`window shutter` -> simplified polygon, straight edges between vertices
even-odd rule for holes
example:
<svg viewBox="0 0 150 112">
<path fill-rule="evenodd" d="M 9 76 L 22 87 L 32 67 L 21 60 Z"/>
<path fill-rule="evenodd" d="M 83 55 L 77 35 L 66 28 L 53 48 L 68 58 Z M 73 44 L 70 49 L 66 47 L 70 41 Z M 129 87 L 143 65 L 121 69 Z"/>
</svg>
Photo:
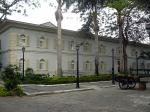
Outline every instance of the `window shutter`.
<svg viewBox="0 0 150 112">
<path fill-rule="evenodd" d="M 83 62 L 83 70 L 86 71 L 86 64 L 87 63 Z"/>
<path fill-rule="evenodd" d="M 53 42 L 54 48 L 55 49 L 57 49 L 57 39 L 54 39 L 54 44 Z"/>
<path fill-rule="evenodd" d="M 50 39 L 46 38 L 46 49 L 48 49 L 49 40 L 48 42 L 48 40 Z"/>
<path fill-rule="evenodd" d="M 90 63 L 89 67 L 90 65 L 90 70 L 92 70 L 92 63 L 90 61 L 89 65 Z"/>
<path fill-rule="evenodd" d="M 46 60 L 46 70 L 48 70 L 48 60 Z"/>
<path fill-rule="evenodd" d="M 19 46 L 20 42 L 20 37 L 18 33 L 17 38 L 17 39 L 16 43 L 17 41 L 16 45 Z"/>
<path fill-rule="evenodd" d="M 68 65 L 68 70 L 71 70 L 71 62 L 69 60 Z"/>
<path fill-rule="evenodd" d="M 37 48 L 39 48 L 39 38 L 37 38 Z"/>
<path fill-rule="evenodd" d="M 29 68 L 29 59 L 27 59 L 26 62 L 26 69 Z"/>
<path fill-rule="evenodd" d="M 62 50 L 64 50 L 65 46 L 65 42 L 66 41 L 62 40 Z"/>
<path fill-rule="evenodd" d="M 26 45 L 29 46 L 30 44 L 30 39 L 28 35 L 27 38 L 26 36 L 27 41 Z"/>
<path fill-rule="evenodd" d="M 40 63 L 38 59 L 36 62 L 37 70 L 39 70 L 39 63 Z"/>
</svg>

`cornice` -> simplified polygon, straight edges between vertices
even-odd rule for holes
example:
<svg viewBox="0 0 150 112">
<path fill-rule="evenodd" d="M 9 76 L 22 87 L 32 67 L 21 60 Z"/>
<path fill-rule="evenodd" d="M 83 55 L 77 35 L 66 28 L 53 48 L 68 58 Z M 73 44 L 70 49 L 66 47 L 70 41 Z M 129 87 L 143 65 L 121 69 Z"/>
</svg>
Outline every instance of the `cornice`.
<svg viewBox="0 0 150 112">
<path fill-rule="evenodd" d="M 6 31 L 7 29 L 12 28 L 20 28 L 30 30 L 39 31 L 43 32 L 52 33 L 56 34 L 57 32 L 57 27 L 55 28 L 56 27 L 51 27 L 40 25 L 29 23 L 22 22 L 11 20 L 7 20 L 5 21 L 1 24 L 0 25 L 0 33 L 2 33 Z M 62 30 L 62 34 L 68 36 L 72 36 L 76 38 L 78 37 L 79 38 L 94 39 L 94 35 L 85 33 L 78 31 L 74 31 L 63 29 Z M 99 37 L 99 41 L 102 41 L 115 43 L 119 43 L 119 38 L 103 37 Z M 129 42 L 129 45 L 134 46 L 148 48 L 150 48 L 150 45 L 146 44 L 139 43 L 135 42 Z"/>
</svg>

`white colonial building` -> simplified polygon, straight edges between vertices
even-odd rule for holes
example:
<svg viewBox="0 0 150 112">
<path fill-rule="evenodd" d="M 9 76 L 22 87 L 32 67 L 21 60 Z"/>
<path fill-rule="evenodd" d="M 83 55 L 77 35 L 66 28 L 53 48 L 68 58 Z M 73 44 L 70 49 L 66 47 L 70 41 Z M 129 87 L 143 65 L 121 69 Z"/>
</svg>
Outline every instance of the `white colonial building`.
<svg viewBox="0 0 150 112">
<path fill-rule="evenodd" d="M 2 66 L 3 67 L 4 67 L 10 64 L 14 64 L 20 66 L 18 67 L 22 68 L 22 59 L 23 55 L 22 50 L 23 44 L 25 48 L 25 69 L 27 68 L 31 68 L 33 69 L 35 73 L 54 75 L 56 74 L 57 66 L 57 29 L 52 23 L 38 25 L 20 22 L 9 20 L 5 21 L 0 27 L 0 44 L 1 52 L 0 59 Z M 84 42 L 84 45 L 80 47 L 79 56 L 79 60 L 80 58 L 79 64 L 80 72 L 83 72 L 85 74 L 94 74 L 95 67 L 94 58 L 95 49 L 94 48 L 94 39 L 91 37 L 84 34 L 82 34 L 78 32 L 66 30 L 62 30 L 62 66 L 63 71 L 64 75 L 71 74 L 73 74 L 76 69 L 76 52 L 75 47 L 76 43 Z M 119 65 L 119 40 L 117 39 L 107 38 L 101 37 L 99 43 L 99 57 L 100 55 L 99 62 L 99 69 L 100 73 L 108 73 L 110 74 L 112 70 L 112 49 L 116 50 L 115 51 L 115 73 L 119 72 L 118 71 Z M 137 51 L 139 55 L 141 51 L 150 51 L 150 47 L 149 45 L 141 44 L 137 44 L 133 42 L 130 42 L 127 49 L 128 59 L 128 65 L 129 69 L 130 67 L 134 68 L 136 65 L 135 52 Z M 145 62 L 145 67 L 150 68 L 150 64 L 147 60 L 147 62 Z"/>
</svg>

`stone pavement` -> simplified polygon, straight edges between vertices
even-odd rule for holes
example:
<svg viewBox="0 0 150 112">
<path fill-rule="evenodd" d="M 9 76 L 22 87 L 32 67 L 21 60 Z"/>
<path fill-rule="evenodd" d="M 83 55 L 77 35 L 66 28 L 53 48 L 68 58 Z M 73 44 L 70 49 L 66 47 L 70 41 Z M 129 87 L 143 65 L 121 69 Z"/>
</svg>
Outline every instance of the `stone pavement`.
<svg viewBox="0 0 150 112">
<path fill-rule="evenodd" d="M 84 83 L 80 83 L 80 88 L 76 88 L 76 83 L 64 84 L 48 85 L 31 84 L 21 85 L 23 87 L 25 94 L 29 96 L 33 96 L 47 94 L 65 93 L 67 92 L 82 91 L 92 90 L 98 87 L 95 86 L 104 87 L 110 87 L 115 86 L 111 84 L 111 81 L 100 81 L 98 82 L 94 82 Z"/>
<path fill-rule="evenodd" d="M 92 90 L 84 91 L 68 92 L 59 94 L 43 95 L 28 97 L 29 96 L 17 97 L 0 97 L 0 112 L 135 112 L 150 112 L 150 84 L 147 89 L 147 90 L 143 91 L 139 90 L 121 90 L 119 89 L 117 83 L 116 86 L 109 86 L 112 84 L 109 82 L 98 82 L 96 83 L 83 83 L 81 84 L 81 88 L 87 87 L 91 87 L 95 89 Z M 58 86 L 62 88 L 58 90 L 60 90 L 65 86 L 61 85 Z M 75 84 L 73 84 L 70 87 L 75 88 Z M 64 89 L 70 89 L 69 86 L 68 86 Z"/>
</svg>

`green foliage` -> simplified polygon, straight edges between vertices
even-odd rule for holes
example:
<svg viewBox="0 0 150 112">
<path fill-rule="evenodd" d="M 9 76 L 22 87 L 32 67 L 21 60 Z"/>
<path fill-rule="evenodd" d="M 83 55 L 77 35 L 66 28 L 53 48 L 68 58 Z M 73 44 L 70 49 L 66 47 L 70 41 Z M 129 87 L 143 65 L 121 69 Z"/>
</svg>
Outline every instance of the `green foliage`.
<svg viewBox="0 0 150 112">
<path fill-rule="evenodd" d="M 57 76 L 51 77 L 42 77 L 38 75 L 35 75 L 35 77 L 31 79 L 29 78 L 25 78 L 24 83 L 37 84 L 48 84 L 46 85 L 51 84 L 58 84 L 71 83 L 75 83 L 76 81 L 76 77 L 72 76 L 65 76 L 61 77 Z M 97 75 L 99 76 L 95 75 L 81 76 L 79 80 L 81 81 L 79 82 L 89 82 L 100 81 L 111 80 L 111 75 L 103 74 L 105 75 Z"/>
<path fill-rule="evenodd" d="M 112 1 L 108 3 L 108 6 L 117 10 L 118 13 L 121 14 L 121 12 L 131 4 L 133 0 L 112 0 Z"/>
<path fill-rule="evenodd" d="M 33 78 L 34 76 L 34 72 L 32 68 L 27 68 L 25 71 L 25 76 L 28 77 Z"/>
<path fill-rule="evenodd" d="M 7 96 L 23 96 L 24 94 L 22 88 L 18 86 L 14 89 L 10 91 L 9 91 L 5 88 L 1 86 L 0 87 L 0 96 L 4 96 L 2 97 Z"/>
<path fill-rule="evenodd" d="M 4 85 L 7 90 L 9 91 L 14 89 L 18 87 L 17 86 L 20 82 L 21 76 L 18 71 L 18 67 L 14 65 L 11 65 L 7 66 L 4 70 L 3 72 L 2 70 L 2 80 L 4 81 Z"/>
<path fill-rule="evenodd" d="M 5 87 L 0 86 L 0 96 L 10 96 L 9 92 L 4 88 Z"/>
</svg>

